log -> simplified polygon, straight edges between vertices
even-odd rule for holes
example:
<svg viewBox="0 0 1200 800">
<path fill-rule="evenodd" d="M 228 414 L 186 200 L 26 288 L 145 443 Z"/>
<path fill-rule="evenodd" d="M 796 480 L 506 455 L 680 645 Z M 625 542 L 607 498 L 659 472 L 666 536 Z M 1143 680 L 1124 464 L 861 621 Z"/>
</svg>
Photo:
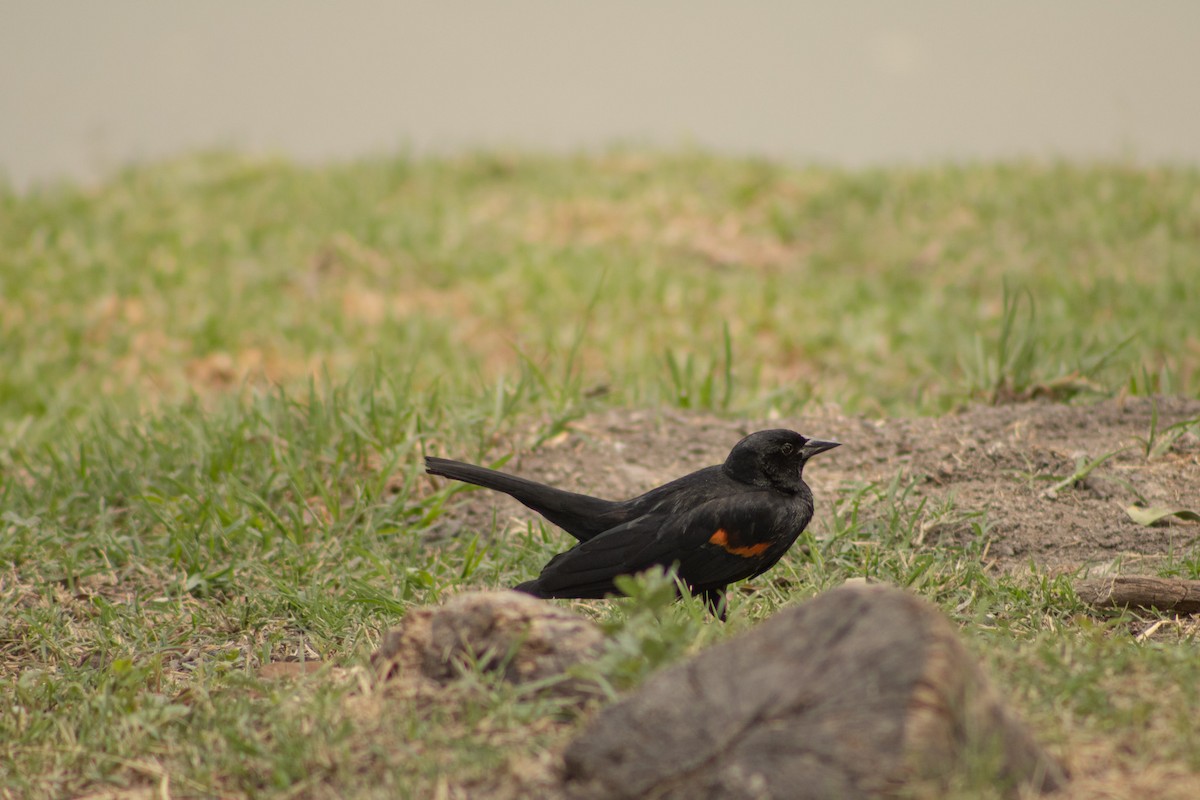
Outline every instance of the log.
<svg viewBox="0 0 1200 800">
<path fill-rule="evenodd" d="M 564 792 L 576 800 L 655 798 L 868 798 L 919 785 L 946 786 L 955 776 L 1015 790 L 1021 785 L 1045 792 L 1065 785 L 1065 773 L 1003 704 L 961 642 L 956 627 L 928 603 L 898 589 L 879 585 L 842 586 L 802 605 L 782 611 L 753 630 L 656 674 L 633 694 L 602 712 L 569 746 L 564 757 Z"/>
<path fill-rule="evenodd" d="M 1088 579 L 1077 582 L 1075 586 L 1076 595 L 1086 604 L 1098 608 L 1136 608 L 1153 609 L 1181 614 L 1200 614 L 1200 581 L 1146 576 L 1118 576 L 1098 579 Z"/>
</svg>

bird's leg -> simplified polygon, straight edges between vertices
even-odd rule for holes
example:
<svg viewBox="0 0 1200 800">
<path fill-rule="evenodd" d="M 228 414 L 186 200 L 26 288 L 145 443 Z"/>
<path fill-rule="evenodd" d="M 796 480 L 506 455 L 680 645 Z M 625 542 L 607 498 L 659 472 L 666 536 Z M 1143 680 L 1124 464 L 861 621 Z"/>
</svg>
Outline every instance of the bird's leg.
<svg viewBox="0 0 1200 800">
<path fill-rule="evenodd" d="M 727 598 L 725 590 L 722 587 L 717 589 L 704 589 L 701 594 L 707 608 L 713 616 L 723 622 L 727 621 Z"/>
</svg>

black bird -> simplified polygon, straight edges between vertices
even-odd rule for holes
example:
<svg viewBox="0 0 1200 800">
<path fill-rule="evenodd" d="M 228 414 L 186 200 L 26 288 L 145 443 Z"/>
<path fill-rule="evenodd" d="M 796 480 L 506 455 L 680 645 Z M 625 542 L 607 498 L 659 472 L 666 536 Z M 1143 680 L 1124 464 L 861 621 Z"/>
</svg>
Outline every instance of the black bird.
<svg viewBox="0 0 1200 800">
<path fill-rule="evenodd" d="M 729 583 L 757 576 L 775 565 L 810 522 L 814 510 L 812 493 L 802 478 L 803 467 L 810 457 L 840 445 L 836 442 L 809 439 L 792 430 L 774 429 L 755 432 L 736 444 L 723 464 L 704 468 L 626 501 L 611 501 L 562 490 L 491 469 L 442 458 L 426 457 L 427 472 L 507 493 L 580 540 L 576 546 L 551 558 L 537 579 L 520 584 L 514 589 L 542 598 L 599 598 L 618 593 L 613 578 L 633 574 L 657 565 L 678 565 L 677 576 L 723 620 L 725 612 L 725 588 Z"/>
</svg>

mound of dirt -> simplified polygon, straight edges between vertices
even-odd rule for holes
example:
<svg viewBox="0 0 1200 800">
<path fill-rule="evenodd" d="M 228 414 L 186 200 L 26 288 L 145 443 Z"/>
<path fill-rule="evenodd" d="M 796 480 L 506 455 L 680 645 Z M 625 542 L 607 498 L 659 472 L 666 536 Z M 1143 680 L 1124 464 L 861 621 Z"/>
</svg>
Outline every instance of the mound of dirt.
<svg viewBox="0 0 1200 800">
<path fill-rule="evenodd" d="M 597 656 L 603 647 L 603 634 L 593 623 L 570 612 L 519 593 L 505 592 L 472 592 L 459 595 L 441 605 L 414 609 L 405 616 L 399 627 L 387 633 L 371 660 L 381 680 L 395 678 L 413 683 L 447 684 L 473 668 L 498 674 L 511 683 L 545 683 L 544 689 L 556 694 L 584 699 L 600 694 L 592 683 L 567 677 L 568 668 Z"/>
<path fill-rule="evenodd" d="M 826 410 L 771 421 L 740 421 L 674 411 L 611 410 L 577 420 L 562 434 L 531 452 L 517 452 L 503 469 L 567 489 L 610 498 L 628 498 L 692 470 L 722 461 L 739 437 L 765 427 L 790 427 L 812 437 L 839 440 L 844 446 L 813 460 L 805 474 L 818 502 L 814 532 L 819 536 L 839 491 L 875 482 L 913 481 L 912 502 L 925 498 L 929 510 L 952 498 L 956 510 L 949 520 L 927 520 L 924 545 L 961 544 L 977 534 L 970 515 L 986 514 L 987 562 L 998 569 L 1024 568 L 1031 561 L 1055 571 L 1072 571 L 1085 566 L 1103 574 L 1119 558 L 1127 571 L 1150 568 L 1154 562 L 1188 550 L 1200 536 L 1199 524 L 1173 517 L 1149 527 L 1135 523 L 1124 509 L 1133 504 L 1200 510 L 1200 438 L 1193 427 L 1147 458 L 1145 442 L 1150 433 L 1154 402 L 1158 409 L 1158 430 L 1200 416 L 1200 401 L 1180 398 L 1126 398 L 1083 407 L 1040 402 L 1003 406 L 978 406 L 944 417 L 876 420 Z M 514 500 L 479 490 L 453 504 L 431 534 L 449 535 L 464 529 L 491 530 L 493 526 L 524 525 L 537 516 Z M 1048 492 L 1082 463 L 1126 447 L 1093 470 L 1085 480 Z"/>
</svg>

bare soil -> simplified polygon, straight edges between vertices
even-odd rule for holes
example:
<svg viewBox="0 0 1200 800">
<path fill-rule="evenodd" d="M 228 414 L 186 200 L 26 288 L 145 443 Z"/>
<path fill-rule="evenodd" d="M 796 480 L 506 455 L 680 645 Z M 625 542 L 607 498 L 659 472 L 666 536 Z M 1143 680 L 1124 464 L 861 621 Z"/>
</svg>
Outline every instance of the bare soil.
<svg viewBox="0 0 1200 800">
<path fill-rule="evenodd" d="M 844 445 L 813 460 L 804 473 L 817 499 L 817 535 L 839 492 L 873 482 L 914 481 L 911 498 L 929 498 L 925 508 L 936 509 L 952 498 L 956 510 L 949 521 L 929 518 L 923 543 L 932 547 L 978 535 L 968 516 L 985 512 L 986 562 L 998 570 L 1025 569 L 1031 562 L 1054 572 L 1136 572 L 1152 569 L 1167 559 L 1188 555 L 1200 536 L 1200 524 L 1172 517 L 1150 527 L 1135 523 L 1124 510 L 1135 503 L 1200 511 L 1200 438 L 1193 427 L 1159 455 L 1147 458 L 1144 440 L 1149 438 L 1154 402 L 1158 409 L 1158 430 L 1200 416 L 1199 400 L 1165 397 L 1116 399 L 1085 406 L 1039 402 L 1000 406 L 975 406 L 945 417 L 877 420 L 822 409 L 793 418 L 747 421 L 676 411 L 609 410 L 574 421 L 563 433 L 530 452 L 502 442 L 497 450 L 518 450 L 503 469 L 564 488 L 613 499 L 633 496 L 689 471 L 720 462 L 741 436 L 766 427 L 790 427 L 812 437 L 838 440 Z M 536 515 L 511 499 L 483 491 L 466 494 L 435 527 L 445 535 L 466 527 L 481 530 L 511 524 L 523 526 Z M 1127 448 L 1096 468 L 1086 479 L 1053 492 L 1047 490 L 1075 471 L 1081 459 L 1095 459 L 1120 448 Z"/>
</svg>

